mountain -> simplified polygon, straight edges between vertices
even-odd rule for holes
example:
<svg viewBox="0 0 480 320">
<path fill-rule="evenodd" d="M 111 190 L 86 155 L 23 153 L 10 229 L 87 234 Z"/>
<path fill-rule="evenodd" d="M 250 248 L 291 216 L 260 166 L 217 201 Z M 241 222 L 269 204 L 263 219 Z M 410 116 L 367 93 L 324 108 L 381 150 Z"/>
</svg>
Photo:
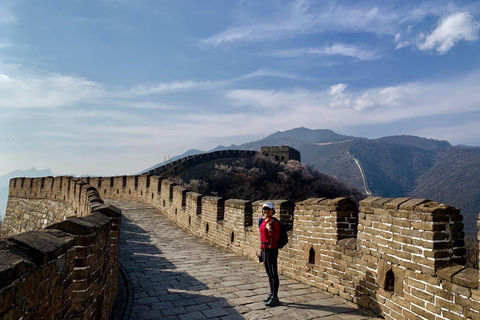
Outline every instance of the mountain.
<svg viewBox="0 0 480 320">
<path fill-rule="evenodd" d="M 5 214 L 8 197 L 8 193 L 9 183 L 10 179 L 17 177 L 38 177 L 53 176 L 53 175 L 50 169 L 41 170 L 37 170 L 33 166 L 31 169 L 23 171 L 21 170 L 16 170 L 0 177 L 0 219 L 3 219 L 4 214 Z"/>
<path fill-rule="evenodd" d="M 339 134 L 331 130 L 323 129 L 312 130 L 307 128 L 296 128 L 291 130 L 275 133 L 260 140 L 239 145 L 219 146 L 209 151 L 233 149 L 244 150 L 260 150 L 261 146 L 289 145 L 300 151 L 302 162 L 349 184 L 366 193 L 376 196 L 426 198 L 458 207 L 462 210 L 466 232 L 471 234 L 477 232 L 476 222 L 480 207 L 480 147 L 452 146 L 450 142 L 408 135 L 389 136 L 376 139 L 370 139 Z"/>
</svg>

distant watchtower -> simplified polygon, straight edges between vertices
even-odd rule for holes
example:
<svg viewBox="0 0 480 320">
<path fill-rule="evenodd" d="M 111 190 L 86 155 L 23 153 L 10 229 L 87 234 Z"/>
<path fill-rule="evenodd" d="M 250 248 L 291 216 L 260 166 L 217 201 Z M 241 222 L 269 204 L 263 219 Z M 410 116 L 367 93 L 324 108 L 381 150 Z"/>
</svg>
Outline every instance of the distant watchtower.
<svg viewBox="0 0 480 320">
<path fill-rule="evenodd" d="M 282 147 L 274 146 L 262 146 L 261 149 L 261 153 L 265 156 L 275 157 L 273 158 L 277 161 L 286 162 L 290 160 L 296 160 L 300 162 L 301 162 L 301 158 L 300 153 L 299 151 L 289 146 L 280 146 Z"/>
</svg>

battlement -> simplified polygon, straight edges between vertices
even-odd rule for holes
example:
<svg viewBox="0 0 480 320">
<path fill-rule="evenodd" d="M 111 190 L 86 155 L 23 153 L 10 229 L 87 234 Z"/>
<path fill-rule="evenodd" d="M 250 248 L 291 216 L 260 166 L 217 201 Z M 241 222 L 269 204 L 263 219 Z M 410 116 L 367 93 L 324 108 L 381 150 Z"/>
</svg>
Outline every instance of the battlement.
<svg viewBox="0 0 480 320">
<path fill-rule="evenodd" d="M 282 274 L 319 288 L 350 303 L 366 308 L 387 319 L 479 319 L 480 315 L 479 271 L 464 267 L 465 255 L 462 216 L 457 208 L 425 199 L 397 198 L 367 198 L 358 204 L 347 198 L 342 197 L 334 199 L 310 199 L 296 203 L 284 200 L 274 200 L 277 218 L 292 227 L 289 243 L 279 252 L 279 270 Z M 259 244 L 257 222 L 261 215 L 262 200 L 254 201 L 207 196 L 192 192 L 164 178 L 147 175 L 94 177 L 84 179 L 88 185 L 94 187 L 103 198 L 139 201 L 153 206 L 187 231 L 212 244 L 255 260 Z M 14 192 L 23 193 L 11 184 Z"/>
<path fill-rule="evenodd" d="M 109 319 L 117 293 L 119 264 L 121 211 L 112 206 L 105 206 L 96 189 L 81 180 L 70 177 L 47 177 L 43 178 L 15 178 L 10 181 L 9 197 L 5 219 L 1 229 L 0 254 L 0 319 L 20 319 L 24 318 L 39 319 Z"/>
<path fill-rule="evenodd" d="M 194 155 L 182 158 L 158 167 L 147 172 L 148 175 L 155 175 L 163 177 L 170 177 L 178 175 L 187 170 L 198 165 L 215 160 L 233 158 L 252 158 L 259 153 L 258 152 L 249 150 L 221 150 L 212 152 Z M 277 161 L 286 162 L 290 160 L 294 160 L 301 161 L 300 152 L 297 150 L 289 146 L 272 146 L 270 147 L 261 147 L 261 153 L 266 156 L 272 157 Z"/>
</svg>

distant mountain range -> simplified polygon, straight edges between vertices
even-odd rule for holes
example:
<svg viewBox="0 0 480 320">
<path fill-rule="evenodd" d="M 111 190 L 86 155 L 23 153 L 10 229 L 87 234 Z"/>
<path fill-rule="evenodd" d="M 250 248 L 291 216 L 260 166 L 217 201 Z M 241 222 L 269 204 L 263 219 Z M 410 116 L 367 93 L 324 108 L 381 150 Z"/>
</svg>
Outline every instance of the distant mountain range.
<svg viewBox="0 0 480 320">
<path fill-rule="evenodd" d="M 260 146 L 289 145 L 301 152 L 302 162 L 328 174 L 332 175 L 364 192 L 374 196 L 393 197 L 406 197 L 425 198 L 455 206 L 460 208 L 464 217 L 465 231 L 470 234 L 477 232 L 476 222 L 480 207 L 480 147 L 452 146 L 449 142 L 406 135 L 385 137 L 377 139 L 370 139 L 338 134 L 333 131 L 325 129 L 312 130 L 305 128 L 297 128 L 291 130 L 275 133 L 260 140 L 239 145 L 219 146 L 209 151 L 224 150 L 260 150 Z M 4 215 L 7 201 L 9 180 L 14 177 L 32 177 L 53 176 L 51 170 L 37 170 L 33 168 L 25 171 L 18 170 L 0 177 L 0 217 Z M 173 161 L 188 156 L 205 152 L 193 149 L 170 159 L 166 162 Z M 162 162 L 143 171 L 147 171 L 166 163 Z"/>
<path fill-rule="evenodd" d="M 461 208 L 464 216 L 465 231 L 471 234 L 477 232 L 476 222 L 480 207 L 480 147 L 453 146 L 447 141 L 404 135 L 371 139 L 342 135 L 326 129 L 312 130 L 305 128 L 296 128 L 282 132 L 277 132 L 260 140 L 239 145 L 219 146 L 209 151 L 226 150 L 260 150 L 260 146 L 289 145 L 301 152 L 302 162 L 352 185 L 362 192 L 384 197 L 405 197 L 426 198 Z M 187 156 L 204 152 L 197 150 L 190 150 L 183 154 L 175 157 L 171 161 Z M 146 171 L 164 163 L 159 163 Z"/>
</svg>

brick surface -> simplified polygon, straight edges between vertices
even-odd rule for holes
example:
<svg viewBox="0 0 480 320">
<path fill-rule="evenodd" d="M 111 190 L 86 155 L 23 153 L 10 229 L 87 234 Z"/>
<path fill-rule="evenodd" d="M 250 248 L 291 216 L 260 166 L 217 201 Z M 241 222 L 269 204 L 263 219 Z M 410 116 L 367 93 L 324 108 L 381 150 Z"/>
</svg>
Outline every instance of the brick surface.
<svg viewBox="0 0 480 320">
<path fill-rule="evenodd" d="M 107 201 L 123 210 L 120 262 L 129 275 L 134 292 L 133 307 L 130 315 L 131 319 L 152 319 L 166 317 L 173 319 L 211 319 L 215 318 L 230 319 L 323 319 L 327 318 L 336 319 L 378 319 L 326 294 L 322 291 L 280 275 L 280 288 L 279 295 L 281 303 L 278 307 L 266 308 L 262 300 L 268 293 L 268 280 L 263 266 L 247 259 L 205 243 L 176 226 L 173 222 L 153 208 L 140 203 L 115 200 Z"/>
</svg>

